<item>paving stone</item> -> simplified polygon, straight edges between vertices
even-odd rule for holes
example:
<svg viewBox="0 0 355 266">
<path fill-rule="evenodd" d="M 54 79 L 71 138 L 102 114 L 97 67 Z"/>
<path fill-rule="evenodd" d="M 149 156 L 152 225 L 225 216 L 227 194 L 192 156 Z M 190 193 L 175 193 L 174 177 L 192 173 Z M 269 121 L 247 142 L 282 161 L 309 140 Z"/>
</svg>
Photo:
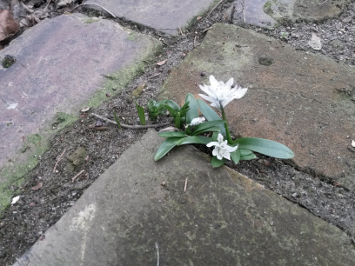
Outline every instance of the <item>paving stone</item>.
<svg viewBox="0 0 355 266">
<path fill-rule="evenodd" d="M 355 68 L 335 62 L 325 56 L 296 51 L 293 47 L 286 45 L 280 41 L 231 25 L 216 24 L 213 29 L 209 31 L 201 46 L 191 52 L 177 69 L 173 70 L 164 86 L 165 91 L 160 98 L 170 98 L 180 103 L 184 101 L 185 93 L 192 93 L 198 97 L 198 93 L 202 93 L 197 84 L 209 84 L 208 76 L 212 74 L 218 79 L 226 82 L 230 77 L 234 77 L 237 83 L 249 89 L 245 97 L 234 101 L 228 105 L 226 110 L 231 130 L 235 136 L 245 136 L 265 138 L 280 142 L 291 148 L 295 154 L 294 162 L 299 168 L 334 179 L 339 183 L 350 187 L 354 187 L 355 155 L 348 147 L 355 138 L 355 106 L 353 101 L 355 78 Z M 201 71 L 208 73 L 205 77 L 200 76 Z M 271 65 L 264 64 L 271 61 Z"/>
<path fill-rule="evenodd" d="M 125 18 L 126 19 L 172 35 L 179 35 L 179 28 L 186 28 L 190 22 L 194 20 L 197 16 L 201 15 L 209 9 L 214 4 L 218 2 L 214 0 L 193 0 L 195 1 L 185 0 L 180 1 L 168 0 L 163 1 L 157 0 L 137 0 L 133 1 L 129 0 L 120 1 L 110 0 L 88 0 L 85 4 L 97 4 L 108 10 L 117 17 Z M 101 9 L 98 6 L 88 6 L 91 8 Z"/>
<path fill-rule="evenodd" d="M 297 21 L 295 20 L 320 21 L 329 18 L 337 17 L 341 14 L 342 10 L 341 6 L 350 1 L 345 0 L 341 1 L 326 1 L 322 4 L 317 0 L 258 0 L 249 1 L 237 0 L 233 2 L 233 6 L 235 6 L 235 10 L 234 17 L 245 23 L 254 25 L 265 28 L 273 29 L 273 27 L 277 25 L 277 22 L 282 22 L 286 20 Z M 232 7 L 225 13 L 230 14 L 232 10 Z"/>
<path fill-rule="evenodd" d="M 79 111 L 86 105 L 97 106 L 104 98 L 107 91 L 113 94 L 111 85 L 112 81 L 105 81 L 104 75 L 115 74 L 117 79 L 115 84 L 120 88 L 124 87 L 135 75 L 139 74 L 145 60 L 154 55 L 161 47 L 160 43 L 154 39 L 147 36 L 127 31 L 114 22 L 106 20 L 93 21 L 86 16 L 77 14 L 60 16 L 50 20 L 46 20 L 28 30 L 0 52 L 0 62 L 7 55 L 11 55 L 15 60 L 13 65 L 8 68 L 0 67 L 0 78 L 1 82 L 0 97 L 0 167 L 0 210 L 10 202 L 8 194 L 3 189 L 12 182 L 20 178 L 22 173 L 36 164 L 38 156 L 42 154 L 46 148 L 46 140 L 57 131 L 78 118 Z M 21 169 L 13 167 L 22 163 L 26 163 Z M 4 166 L 9 166 L 5 171 Z"/>
<path fill-rule="evenodd" d="M 41 266 L 54 265 L 157 265 L 157 244 L 159 251 L 159 265 L 346 265 L 355 265 L 355 252 L 351 240 L 339 229 L 314 216 L 304 209 L 292 203 L 249 179 L 226 167 L 213 169 L 210 164 L 210 158 L 192 146 L 187 146 L 175 149 L 159 162 L 154 162 L 153 157 L 158 145 L 163 141 L 154 130 L 150 130 L 143 137 L 122 154 L 118 161 L 99 177 L 74 205 L 15 265 Z M 186 177 L 188 181 L 186 193 L 183 192 Z"/>
</svg>

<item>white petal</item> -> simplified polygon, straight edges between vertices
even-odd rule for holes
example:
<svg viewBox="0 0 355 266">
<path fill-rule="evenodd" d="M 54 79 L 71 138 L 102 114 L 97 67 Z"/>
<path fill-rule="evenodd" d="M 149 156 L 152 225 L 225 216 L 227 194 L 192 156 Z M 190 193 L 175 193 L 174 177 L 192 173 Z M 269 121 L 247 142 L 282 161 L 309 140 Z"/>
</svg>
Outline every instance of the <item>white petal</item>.
<svg viewBox="0 0 355 266">
<path fill-rule="evenodd" d="M 351 144 L 353 148 L 354 146 L 355 148 L 355 141 L 353 139 Z"/>
<path fill-rule="evenodd" d="M 239 99 L 243 97 L 247 91 L 247 88 L 240 88 L 234 93 L 233 98 L 235 99 Z"/>
<path fill-rule="evenodd" d="M 234 81 L 233 77 L 229 79 L 226 84 L 230 89 L 232 85 L 233 85 Z"/>
<path fill-rule="evenodd" d="M 13 198 L 11 202 L 12 205 L 16 203 L 20 198 L 20 196 L 17 196 Z"/>
<path fill-rule="evenodd" d="M 219 133 L 217 139 L 217 140 L 219 144 L 223 143 L 223 135 Z"/>
<path fill-rule="evenodd" d="M 205 145 L 208 147 L 217 146 L 220 144 L 217 142 L 211 142 Z"/>
<path fill-rule="evenodd" d="M 211 86 L 214 88 L 218 88 L 219 84 L 219 83 L 212 74 L 209 78 Z"/>
<path fill-rule="evenodd" d="M 229 160 L 230 160 L 230 153 L 229 152 L 225 150 L 221 150 L 220 152 L 223 157 Z"/>
<path fill-rule="evenodd" d="M 238 145 L 234 147 L 228 146 L 228 144 L 225 148 L 227 151 L 231 153 L 232 152 L 233 152 L 238 149 Z"/>
</svg>

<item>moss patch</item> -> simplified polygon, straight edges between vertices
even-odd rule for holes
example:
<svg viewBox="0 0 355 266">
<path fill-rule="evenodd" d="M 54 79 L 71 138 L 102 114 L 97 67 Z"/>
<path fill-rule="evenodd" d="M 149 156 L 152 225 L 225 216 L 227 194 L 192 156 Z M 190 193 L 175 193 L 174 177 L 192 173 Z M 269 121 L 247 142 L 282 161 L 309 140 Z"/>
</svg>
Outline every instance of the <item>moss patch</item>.
<svg viewBox="0 0 355 266">
<path fill-rule="evenodd" d="M 48 149 L 49 143 L 48 139 L 38 134 L 34 134 L 27 137 L 27 139 L 24 145 L 21 149 L 21 152 L 26 154 L 27 159 L 25 164 L 17 164 L 16 161 L 12 161 L 10 165 L 5 167 L 0 170 L 0 175 L 5 178 L 6 182 L 0 183 L 0 216 L 1 218 L 1 213 L 10 203 L 12 195 L 16 193 L 19 187 L 24 183 L 25 179 L 25 175 L 29 173 L 38 164 L 40 156 Z"/>
</svg>

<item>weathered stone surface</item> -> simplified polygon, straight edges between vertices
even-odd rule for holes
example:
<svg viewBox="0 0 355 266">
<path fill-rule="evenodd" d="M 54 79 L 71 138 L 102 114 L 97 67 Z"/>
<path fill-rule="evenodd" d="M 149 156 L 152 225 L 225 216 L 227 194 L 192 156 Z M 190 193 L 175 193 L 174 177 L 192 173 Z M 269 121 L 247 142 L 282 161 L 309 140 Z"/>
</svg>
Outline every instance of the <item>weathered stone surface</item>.
<svg viewBox="0 0 355 266">
<path fill-rule="evenodd" d="M 292 21 L 299 19 L 310 21 L 324 20 L 325 19 L 335 17 L 341 14 L 343 9 L 340 7 L 350 1 L 348 0 L 327 1 L 307 0 L 272 0 L 268 1 L 265 1 L 264 9 L 270 16 L 279 21 L 284 19 L 288 19 Z"/>
<path fill-rule="evenodd" d="M 180 1 L 168 0 L 163 1 L 157 0 L 123 0 L 119 1 L 113 0 L 89 0 L 85 3 L 92 4 L 98 4 L 108 10 L 116 16 L 121 17 L 172 35 L 177 35 L 179 32 L 179 28 L 183 28 L 187 27 L 189 22 L 205 12 L 217 1 L 213 0 L 193 0 L 195 1 L 185 0 Z M 100 8 L 96 6 L 88 6 L 91 8 Z"/>
<path fill-rule="evenodd" d="M 244 23 L 256 25 L 262 27 L 271 29 L 279 22 L 281 22 L 286 19 L 287 20 L 295 21 L 299 19 L 310 21 L 318 21 L 338 16 L 342 11 L 341 6 L 347 2 L 347 0 L 335 1 L 326 1 L 322 4 L 317 0 L 256 0 L 250 1 L 236 0 L 233 4 L 235 7 L 235 18 L 237 18 Z M 227 13 L 231 13 L 231 9 Z"/>
<path fill-rule="evenodd" d="M 279 41 L 235 26 L 217 24 L 208 34 L 200 47 L 189 54 L 185 60 L 177 69 L 173 70 L 165 86 L 165 92 L 161 97 L 168 97 L 182 104 L 186 93 L 193 93 L 197 98 L 199 93 L 203 93 L 196 84 L 209 83 L 207 76 L 211 74 L 225 82 L 231 77 L 235 78 L 237 83 L 249 89 L 245 97 L 234 101 L 227 106 L 227 115 L 231 129 L 235 136 L 247 136 L 265 138 L 280 142 L 291 148 L 295 154 L 294 162 L 301 168 L 308 170 L 333 178 L 338 178 L 337 182 L 349 186 L 354 186 L 355 154 L 346 148 L 355 137 L 355 106 L 350 95 L 354 95 L 355 68 L 337 63 L 323 56 L 299 52 Z M 259 64 L 267 57 L 270 65 Z M 204 70 L 208 75 L 204 78 L 199 74 Z"/>
<path fill-rule="evenodd" d="M 355 265 L 355 251 L 351 242 L 344 232 L 314 216 L 304 209 L 265 189 L 260 185 L 226 167 L 213 169 L 210 164 L 210 158 L 198 151 L 192 146 L 176 149 L 157 163 L 152 160 L 159 143 L 164 141 L 151 129 L 144 137 L 129 148 L 83 195 L 69 211 L 53 226 L 45 234 L 45 238 L 34 245 L 15 265 L 69 265 L 157 265 L 156 242 L 159 248 L 159 265 L 333 265 Z M 186 177 L 188 179 L 187 192 L 183 192 Z"/>
<path fill-rule="evenodd" d="M 28 30 L 9 46 L 0 52 L 0 60 L 7 55 L 13 56 L 16 60 L 14 64 L 6 69 L 0 66 L 0 171 L 0 210 L 10 202 L 9 197 L 3 189 L 12 182 L 10 178 L 15 175 L 14 180 L 18 180 L 23 172 L 34 166 L 37 161 L 37 156 L 44 152 L 46 145 L 46 138 L 50 136 L 66 125 L 76 120 L 78 111 L 86 105 L 94 106 L 106 99 L 106 92 L 111 90 L 113 81 L 120 88 L 124 86 L 138 74 L 144 65 L 143 61 L 154 55 L 160 46 L 159 42 L 145 35 L 128 32 L 112 21 L 102 20 L 94 22 L 84 15 L 65 15 L 49 20 L 45 20 L 38 25 Z M 103 74 L 109 75 L 114 73 L 116 79 L 103 85 L 105 81 Z M 22 162 L 26 162 L 23 168 L 15 168 Z M 23 146 L 22 153 L 16 153 Z M 12 166 L 5 171 L 4 166 Z M 8 163 L 11 158 L 12 162 Z"/>
</svg>

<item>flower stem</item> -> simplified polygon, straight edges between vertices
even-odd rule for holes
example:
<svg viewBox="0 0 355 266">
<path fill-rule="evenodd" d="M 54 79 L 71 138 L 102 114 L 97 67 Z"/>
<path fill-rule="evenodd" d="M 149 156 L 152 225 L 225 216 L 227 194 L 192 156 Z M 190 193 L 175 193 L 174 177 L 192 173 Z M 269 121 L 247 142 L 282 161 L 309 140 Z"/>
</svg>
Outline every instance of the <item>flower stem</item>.
<svg viewBox="0 0 355 266">
<path fill-rule="evenodd" d="M 224 125 L 225 123 L 226 137 L 229 144 L 232 144 L 233 141 L 232 140 L 228 125 L 227 120 L 224 109 L 221 103 L 220 102 L 220 106 L 222 114 L 223 120 L 225 121 Z"/>
</svg>

